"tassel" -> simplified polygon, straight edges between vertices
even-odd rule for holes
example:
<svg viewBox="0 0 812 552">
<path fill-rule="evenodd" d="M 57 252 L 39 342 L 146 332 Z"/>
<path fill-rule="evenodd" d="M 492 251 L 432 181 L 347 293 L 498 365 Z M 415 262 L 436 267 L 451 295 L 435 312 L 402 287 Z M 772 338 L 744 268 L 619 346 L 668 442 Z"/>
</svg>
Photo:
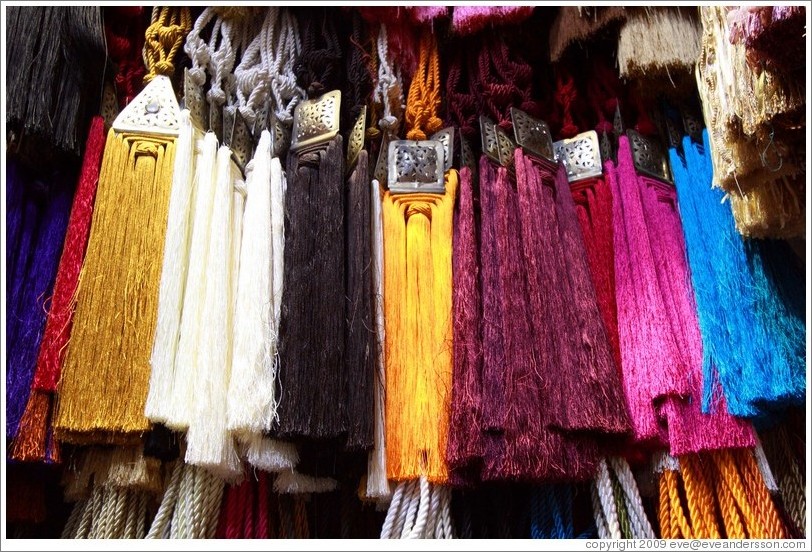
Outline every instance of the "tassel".
<svg viewBox="0 0 812 552">
<path fill-rule="evenodd" d="M 397 480 L 414 479 L 424 475 L 433 483 L 445 483 L 449 477 L 445 459 L 452 369 L 452 351 L 448 341 L 451 337 L 451 250 L 453 206 L 458 180 L 456 171 L 447 172 L 445 195 L 420 194 L 397 196 L 385 193 L 383 198 L 384 268 L 386 337 L 386 445 L 388 478 Z"/>
<path fill-rule="evenodd" d="M 457 6 L 453 9 L 452 18 L 452 26 L 455 33 L 459 35 L 475 34 L 490 26 L 516 24 L 531 16 L 533 12 L 532 6 Z"/>
<path fill-rule="evenodd" d="M 630 9 L 618 35 L 617 54 L 617 61 L 621 78 L 645 83 L 645 93 L 651 97 L 656 96 L 657 89 L 673 95 L 677 86 L 682 90 L 694 92 L 692 80 L 696 61 L 699 57 L 701 42 L 701 26 L 696 11 L 691 8 L 671 7 Z"/>
<path fill-rule="evenodd" d="M 456 472 L 475 469 L 471 464 L 484 455 L 482 416 L 484 388 L 482 380 L 483 360 L 483 345 L 480 324 L 482 317 L 481 295 L 479 282 L 478 247 L 475 223 L 473 177 L 471 170 L 465 166 L 460 172 L 460 195 L 455 214 L 453 244 L 453 263 L 454 371 L 452 381 L 452 395 L 447 460 L 451 469 Z M 483 328 L 486 333 L 493 324 L 488 324 Z"/>
<path fill-rule="evenodd" d="M 272 249 L 271 212 L 272 178 L 281 179 L 280 166 L 276 163 L 276 174 L 272 176 L 270 144 L 270 132 L 263 131 L 253 159 L 245 171 L 249 174 L 246 185 L 248 192 L 243 223 L 245 237 L 242 241 L 241 261 L 237 289 L 237 304 L 234 317 L 234 354 L 228 393 L 228 429 L 242 436 L 270 430 L 276 412 L 275 385 L 275 351 L 272 343 L 275 332 L 273 316 L 272 262 L 274 253 Z"/>
<path fill-rule="evenodd" d="M 388 502 L 392 492 L 387 476 L 386 460 L 385 415 L 386 393 L 386 363 L 385 350 L 386 336 L 384 312 L 383 247 L 382 188 L 377 180 L 372 180 L 371 193 L 371 222 L 372 244 L 371 262 L 372 266 L 372 290 L 374 309 L 375 348 L 374 355 L 375 362 L 373 399 L 374 405 L 374 445 L 369 457 L 366 484 L 366 497 Z"/>
<path fill-rule="evenodd" d="M 141 131 L 109 131 L 98 186 L 92 226 L 78 288 L 71 340 L 65 357 L 54 424 L 56 437 L 67 442 L 118 442 L 131 440 L 150 428 L 144 412 L 149 376 L 149 361 L 156 325 L 161 268 L 175 151 L 175 138 L 179 123 L 179 110 L 168 76 L 153 78 L 145 90 L 142 105 L 135 101 L 122 111 L 114 124 Z M 172 58 L 189 29 L 189 8 L 180 8 L 180 14 L 167 15 L 173 8 L 163 8 L 163 12 L 153 25 L 154 32 L 164 31 L 160 43 L 150 45 L 150 56 L 158 55 L 162 62 L 149 67 L 150 73 L 173 71 Z M 172 23 L 176 16 L 188 24 L 163 27 L 163 23 Z M 170 55 L 160 53 L 160 48 L 168 48 Z M 120 217 L 122 208 L 128 214 Z"/>
<path fill-rule="evenodd" d="M 108 432 L 99 439 L 117 439 L 144 432 L 149 426 L 143 413 L 148 383 L 148 358 L 154 332 L 160 268 L 175 140 L 141 135 L 116 134 L 112 129 L 108 135 L 87 252 L 77 291 L 77 302 L 70 344 L 65 357 L 54 426 L 60 439 L 70 442 L 85 442 L 95 432 Z M 119 216 L 125 205 L 128 217 Z"/>
<path fill-rule="evenodd" d="M 684 248 L 675 205 L 671 191 L 651 179 L 636 176 L 632 163 L 628 140 L 621 136 L 618 169 L 614 172 L 612 163 L 607 164 L 614 199 L 614 215 L 619 334 L 623 359 L 623 379 L 635 429 L 635 438 L 640 441 L 662 438 L 656 417 L 666 417 L 672 451 L 692 451 L 729 446 L 752 446 L 753 435 L 748 425 L 723 411 L 706 416 L 701 414 L 698 402 L 700 381 L 700 352 L 693 321 L 695 317 L 684 259 Z M 668 397 L 659 413 L 652 408 L 659 397 Z M 652 373 L 650 366 L 662 366 L 660 371 Z M 695 396 L 695 400 L 686 401 L 682 397 Z"/>
<path fill-rule="evenodd" d="M 8 32 L 9 46 L 6 59 L 9 69 L 7 87 L 9 101 L 6 115 L 11 133 L 11 143 L 17 142 L 17 153 L 31 166 L 56 165 L 64 160 L 79 156 L 92 110 L 99 106 L 106 55 L 101 8 L 97 6 L 16 6 L 8 12 Z"/>
<path fill-rule="evenodd" d="M 85 154 L 70 214 L 62 254 L 54 283 L 53 293 L 37 360 L 31 394 L 14 443 L 13 458 L 23 461 L 57 461 L 58 452 L 51 458 L 47 453 L 50 431 L 53 394 L 60 377 L 64 351 L 70 335 L 73 312 L 73 302 L 88 238 L 104 145 L 104 120 L 96 116 L 91 123 Z M 9 204 L 7 227 L 9 231 L 17 225 L 11 221 L 13 206 Z M 10 231 L 7 236 L 17 242 Z"/>
<path fill-rule="evenodd" d="M 345 211 L 346 215 L 346 299 L 345 354 L 344 358 L 347 405 L 347 450 L 369 450 L 373 444 L 373 406 L 374 339 L 372 318 L 371 243 L 370 226 L 371 218 L 368 169 L 369 163 L 366 150 L 362 150 L 358 157 L 356 166 L 349 178 Z"/>
<path fill-rule="evenodd" d="M 550 60 L 555 63 L 559 62 L 570 48 L 578 43 L 582 46 L 613 27 L 617 27 L 626 20 L 627 15 L 624 7 L 593 7 L 589 8 L 570 6 L 563 6 L 558 8 L 558 13 L 550 29 L 549 38 Z"/>
<path fill-rule="evenodd" d="M 205 291 L 207 283 L 207 265 L 208 247 L 215 196 L 215 175 L 217 152 L 217 138 L 211 131 L 195 144 L 194 202 L 191 216 L 191 235 L 189 239 L 189 250 L 188 271 L 184 290 L 179 339 L 174 364 L 174 381 L 171 387 L 170 406 L 167 410 L 167 416 L 164 422 L 169 428 L 177 430 L 187 430 L 192 416 L 188 406 L 195 401 L 194 383 L 198 378 L 198 356 L 201 340 L 200 336 L 204 328 L 203 310 L 205 303 Z"/>
<path fill-rule="evenodd" d="M 12 440 L 16 437 L 29 397 L 37 361 L 37 357 L 46 319 L 46 308 L 42 302 L 51 295 L 67 226 L 74 189 L 72 185 L 66 185 L 61 175 L 56 174 L 43 200 L 42 212 L 28 258 L 25 278 L 17 293 L 17 306 L 11 311 L 15 317 L 16 330 L 9 342 L 6 379 L 6 437 Z M 28 202 L 38 201 L 36 197 L 31 197 L 29 192 Z M 16 268 L 22 268 L 19 263 Z"/>
<path fill-rule="evenodd" d="M 703 411 L 708 412 L 718 408 L 722 393 L 729 411 L 736 416 L 766 416 L 773 410 L 798 401 L 803 397 L 804 357 L 793 351 L 793 344 L 801 345 L 804 326 L 784 305 L 793 303 L 783 301 L 776 281 L 767 280 L 764 272 L 750 268 L 763 266 L 758 245 L 750 246 L 738 236 L 729 210 L 722 202 L 723 192 L 711 187 L 712 170 L 707 131 L 704 131 L 704 145 L 694 145 L 688 137 L 683 139 L 684 162 L 673 148 L 670 153 L 672 169 L 676 184 L 703 344 Z"/>
<path fill-rule="evenodd" d="M 281 391 L 278 409 L 279 415 L 278 435 L 284 438 L 304 437 L 318 439 L 335 437 L 346 431 L 346 420 L 334 401 L 343 404 L 344 370 L 337 368 L 343 365 L 344 345 L 344 298 L 343 281 L 344 267 L 342 138 L 338 136 L 321 152 L 290 157 L 288 169 L 288 188 L 285 199 L 284 295 L 282 299 L 280 333 L 280 371 Z M 325 323 L 314 324 L 315 319 Z"/>
<path fill-rule="evenodd" d="M 242 474 L 242 467 L 237 456 L 232 437 L 226 429 L 227 394 L 233 353 L 231 335 L 234 306 L 232 240 L 237 239 L 233 234 L 234 187 L 240 176 L 239 170 L 232 160 L 230 147 L 221 146 L 217 152 L 212 213 L 210 221 L 210 234 L 205 268 L 206 276 L 201 315 L 203 322 L 199 337 L 195 379 L 191 384 L 195 399 L 191 404 L 191 414 L 187 436 L 186 463 L 204 467 L 223 478 L 239 478 Z"/>
<path fill-rule="evenodd" d="M 534 489 L 531 499 L 531 535 L 533 539 L 570 539 L 574 538 L 572 511 L 573 504 L 572 489 L 569 485 L 563 484 L 559 485 L 551 485 Z"/>
<path fill-rule="evenodd" d="M 152 347 L 150 384 L 145 407 L 145 415 L 154 422 L 168 422 L 171 418 L 173 400 L 176 356 L 178 348 L 184 294 L 189 266 L 189 244 L 192 233 L 192 207 L 195 190 L 193 179 L 196 173 L 197 150 L 202 137 L 201 133 L 193 128 L 188 109 L 180 112 L 180 132 L 177 140 L 169 207 L 158 301 L 158 310 L 154 342 Z"/>
</svg>

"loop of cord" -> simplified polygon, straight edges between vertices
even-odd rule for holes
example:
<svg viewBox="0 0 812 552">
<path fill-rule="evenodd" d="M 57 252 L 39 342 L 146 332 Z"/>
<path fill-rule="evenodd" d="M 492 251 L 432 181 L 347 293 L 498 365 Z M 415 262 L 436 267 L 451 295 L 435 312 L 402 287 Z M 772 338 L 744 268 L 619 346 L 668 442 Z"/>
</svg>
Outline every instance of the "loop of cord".
<svg viewBox="0 0 812 552">
<path fill-rule="evenodd" d="M 383 114 L 378 123 L 380 130 L 385 134 L 394 136 L 398 135 L 401 115 L 403 111 L 403 102 L 402 79 L 399 69 L 394 68 L 389 55 L 388 46 L 387 30 L 386 25 L 381 24 L 377 40 L 378 70 L 377 84 L 373 92 L 373 102 L 383 106 Z"/>
<path fill-rule="evenodd" d="M 413 140 L 424 140 L 430 135 L 442 128 L 443 122 L 437 115 L 441 99 L 439 86 L 439 58 L 436 40 L 431 31 L 424 31 L 420 44 L 419 64 L 411 83 L 408 96 L 405 115 L 408 130 L 406 139 Z"/>
<path fill-rule="evenodd" d="M 109 58 L 119 67 L 114 79 L 120 107 L 125 106 L 140 92 L 146 70 L 141 54 L 144 43 L 144 28 L 141 24 L 143 7 L 118 7 L 105 10 L 105 34 Z"/>
<path fill-rule="evenodd" d="M 156 8 L 153 10 L 152 21 L 145 34 L 144 59 L 148 72 L 144 77 L 144 84 L 148 83 L 159 75 L 171 76 L 175 69 L 173 61 L 186 36 L 192 28 L 190 8 L 186 7 L 175 8 L 169 7 Z"/>
<path fill-rule="evenodd" d="M 294 15 L 289 9 L 283 9 L 278 24 L 278 33 L 272 32 L 273 28 L 264 26 L 260 33 L 262 43 L 260 49 L 263 65 L 268 71 L 271 77 L 272 109 L 277 118 L 283 125 L 288 126 L 292 125 L 294 108 L 304 99 L 305 90 L 298 86 L 294 68 L 294 64 L 300 55 L 302 47 L 298 24 Z"/>
<path fill-rule="evenodd" d="M 315 13 L 308 13 L 308 17 L 303 17 L 301 32 L 302 38 L 302 49 L 294 69 L 299 86 L 306 90 L 309 98 L 317 97 L 328 91 L 341 88 L 342 77 L 341 61 L 343 57 L 343 52 L 339 40 L 334 21 L 325 10 L 321 10 Z"/>
<path fill-rule="evenodd" d="M 473 56 L 466 55 L 468 48 L 462 45 L 454 56 L 450 58 L 449 67 L 446 83 L 446 91 L 448 116 L 460 130 L 461 134 L 470 139 L 475 137 L 478 131 L 477 126 L 477 117 L 478 113 L 477 100 L 474 90 L 474 80 L 475 70 L 472 64 Z M 467 90 L 462 89 L 467 86 Z"/>
</svg>

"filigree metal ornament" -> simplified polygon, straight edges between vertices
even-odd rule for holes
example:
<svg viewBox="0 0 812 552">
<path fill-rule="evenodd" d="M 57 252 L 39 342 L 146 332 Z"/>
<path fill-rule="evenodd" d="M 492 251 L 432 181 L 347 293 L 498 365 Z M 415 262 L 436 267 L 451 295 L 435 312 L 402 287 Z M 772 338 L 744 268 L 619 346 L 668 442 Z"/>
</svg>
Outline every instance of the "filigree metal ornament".
<svg viewBox="0 0 812 552">
<path fill-rule="evenodd" d="M 480 124 L 483 152 L 486 156 L 505 167 L 511 167 L 513 163 L 513 155 L 516 145 L 510 137 L 488 117 L 484 116 L 480 116 Z"/>
<path fill-rule="evenodd" d="M 346 169 L 348 173 L 353 169 L 361 152 L 364 148 L 364 144 L 366 125 L 366 118 L 367 108 L 364 106 L 354 124 L 348 138 L 346 164 Z"/>
<path fill-rule="evenodd" d="M 643 136 L 638 132 L 632 129 L 627 129 L 627 135 L 632 151 L 634 164 L 637 171 L 644 175 L 649 176 L 670 184 L 672 183 L 668 162 L 668 160 L 659 144 Z"/>
<path fill-rule="evenodd" d="M 667 115 L 665 116 L 666 124 L 666 130 L 668 137 L 669 147 L 674 148 L 679 148 L 681 144 L 682 133 L 680 131 L 678 127 L 678 122 L 671 117 Z"/>
<path fill-rule="evenodd" d="M 702 141 L 702 136 L 703 124 L 702 119 L 694 114 L 694 112 L 688 109 L 683 109 L 682 112 L 683 125 L 687 134 L 695 141 L 700 142 Z"/>
<path fill-rule="evenodd" d="M 595 130 L 579 134 L 572 138 L 558 141 L 554 143 L 554 147 L 557 161 L 562 162 L 566 169 L 568 181 L 572 182 L 602 175 L 602 166 L 599 141 Z"/>
<path fill-rule="evenodd" d="M 117 99 L 114 87 L 110 82 L 106 82 L 104 86 L 101 108 L 101 114 L 106 128 L 110 128 L 119 114 L 118 100 Z"/>
<path fill-rule="evenodd" d="M 272 148 L 273 156 L 282 158 L 286 155 L 290 145 L 290 128 L 282 123 L 275 114 L 271 114 L 269 127 L 272 138 Z"/>
<path fill-rule="evenodd" d="M 476 178 L 477 170 L 477 162 L 469 141 L 460 133 L 459 137 L 460 143 L 460 168 L 468 167 L 471 172 L 472 177 Z"/>
<path fill-rule="evenodd" d="M 454 127 L 448 127 L 439 131 L 430 137 L 430 139 L 439 141 L 443 146 L 444 161 L 443 164 L 444 171 L 447 171 L 451 169 L 453 164 L 454 142 Z"/>
<path fill-rule="evenodd" d="M 202 131 L 208 127 L 208 112 L 206 108 L 206 103 L 202 89 L 194 81 L 190 73 L 188 68 L 184 68 L 184 92 L 183 105 L 189 112 L 192 125 Z"/>
<path fill-rule="evenodd" d="M 249 161 L 254 149 L 253 141 L 247 123 L 243 117 L 239 112 L 236 106 L 229 106 L 224 109 L 223 116 L 223 128 L 224 136 L 223 144 L 229 147 L 232 153 L 232 157 L 243 173 L 246 165 Z"/>
<path fill-rule="evenodd" d="M 209 130 L 215 134 L 219 142 L 223 142 L 223 106 L 214 103 L 210 103 L 208 112 L 209 114 L 208 121 Z"/>
<path fill-rule="evenodd" d="M 520 110 L 512 107 L 510 111 L 512 120 L 516 143 L 524 149 L 532 153 L 553 161 L 555 160 L 555 155 L 552 138 L 549 128 L 546 122 L 532 117 Z"/>
<path fill-rule="evenodd" d="M 318 146 L 330 140 L 339 133 L 339 125 L 341 93 L 338 89 L 324 94 L 318 98 L 305 100 L 299 103 L 295 108 L 292 135 L 291 152 Z"/>
<path fill-rule="evenodd" d="M 607 132 L 603 131 L 599 137 L 600 153 L 602 160 L 606 160 L 614 158 L 613 152 L 613 148 L 611 140 Z"/>
<path fill-rule="evenodd" d="M 401 140 L 393 140 L 388 147 L 388 180 L 389 190 L 393 193 L 411 193 L 418 192 L 445 193 L 443 162 L 443 145 L 438 140 L 411 141 Z"/>
<path fill-rule="evenodd" d="M 178 136 L 180 127 L 179 117 L 180 109 L 169 78 L 165 76 L 157 76 L 123 109 L 113 123 L 113 129 L 118 132 L 138 133 L 165 136 Z"/>
<path fill-rule="evenodd" d="M 381 185 L 388 186 L 388 171 L 389 145 L 392 140 L 391 136 L 387 133 L 385 133 L 382 139 L 373 175 L 373 178 L 377 180 Z"/>
</svg>

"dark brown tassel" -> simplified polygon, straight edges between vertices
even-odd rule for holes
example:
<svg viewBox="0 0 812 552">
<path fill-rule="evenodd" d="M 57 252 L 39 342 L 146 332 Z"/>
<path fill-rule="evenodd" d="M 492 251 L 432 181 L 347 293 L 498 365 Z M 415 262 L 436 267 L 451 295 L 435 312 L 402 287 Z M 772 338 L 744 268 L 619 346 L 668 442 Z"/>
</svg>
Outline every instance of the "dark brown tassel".
<svg viewBox="0 0 812 552">
<path fill-rule="evenodd" d="M 345 388 L 344 357 L 345 318 L 344 259 L 345 244 L 344 229 L 344 177 L 343 140 L 339 134 L 324 149 L 299 155 L 291 153 L 288 164 L 288 186 L 285 201 L 285 240 L 284 293 L 281 310 L 280 337 L 280 392 L 278 435 L 286 439 L 332 439 L 347 432 L 346 405 L 342 395 Z"/>
</svg>

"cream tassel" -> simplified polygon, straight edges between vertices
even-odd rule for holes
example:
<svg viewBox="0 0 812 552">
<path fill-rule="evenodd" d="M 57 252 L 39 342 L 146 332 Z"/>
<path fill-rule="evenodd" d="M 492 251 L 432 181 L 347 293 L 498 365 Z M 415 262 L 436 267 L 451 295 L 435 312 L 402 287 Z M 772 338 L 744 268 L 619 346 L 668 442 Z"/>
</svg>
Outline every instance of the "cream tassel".
<svg viewBox="0 0 812 552">
<path fill-rule="evenodd" d="M 151 371 L 149 389 L 145 407 L 145 414 L 152 422 L 164 422 L 170 417 L 175 373 L 175 357 L 178 347 L 184 293 L 188 266 L 192 216 L 191 210 L 194 194 L 193 178 L 195 173 L 196 146 L 202 135 L 192 127 L 189 111 L 185 109 L 180 112 L 180 130 L 176 145 L 176 152 L 164 250 L 163 264 L 160 285 L 157 324 L 151 359 Z"/>
<path fill-rule="evenodd" d="M 172 429 L 185 431 L 189 427 L 191 412 L 190 405 L 195 403 L 195 388 L 194 383 L 198 378 L 198 358 L 201 331 L 208 325 L 203 317 L 203 307 L 205 303 L 205 291 L 207 283 L 207 268 L 208 248 L 215 189 L 215 168 L 217 152 L 217 137 L 209 131 L 201 140 L 197 140 L 194 184 L 195 194 L 193 211 L 191 217 L 191 229 L 187 281 L 184 291 L 182 313 L 180 323 L 180 333 L 175 363 L 173 391 L 169 399 L 171 406 L 165 424 Z"/>
<path fill-rule="evenodd" d="M 228 393 L 228 428 L 240 438 L 270 430 L 276 411 L 274 383 L 275 379 L 273 354 L 272 273 L 271 190 L 271 167 L 270 132 L 263 131 L 254 157 L 249 166 L 250 173 L 247 182 L 247 196 L 243 223 L 246 239 L 242 241 L 236 305 L 234 316 L 234 350 L 231 377 Z"/>
<path fill-rule="evenodd" d="M 372 265 L 372 279 L 375 316 L 376 346 L 378 350 L 374 384 L 374 449 L 369 452 L 366 497 L 383 502 L 391 501 L 392 491 L 386 473 L 385 422 L 385 347 L 385 331 L 383 301 L 383 251 L 382 218 L 380 186 L 377 180 L 372 180 L 371 196 Z"/>
<path fill-rule="evenodd" d="M 206 468 L 224 479 L 236 479 L 242 476 L 241 464 L 235 450 L 232 436 L 226 429 L 226 397 L 231 368 L 231 332 L 234 304 L 231 278 L 232 266 L 233 203 L 234 185 L 240 178 L 239 170 L 232 161 L 230 148 L 222 146 L 217 154 L 215 195 L 206 267 L 206 281 L 201 320 L 202 328 L 198 344 L 197 373 L 193 383 L 195 401 L 191 402 L 192 418 L 187 435 L 186 462 Z"/>
<path fill-rule="evenodd" d="M 274 482 L 274 491 L 281 494 L 325 493 L 336 490 L 338 483 L 335 479 L 329 478 L 320 478 L 298 473 L 293 470 L 283 470 L 278 475 Z"/>
</svg>

